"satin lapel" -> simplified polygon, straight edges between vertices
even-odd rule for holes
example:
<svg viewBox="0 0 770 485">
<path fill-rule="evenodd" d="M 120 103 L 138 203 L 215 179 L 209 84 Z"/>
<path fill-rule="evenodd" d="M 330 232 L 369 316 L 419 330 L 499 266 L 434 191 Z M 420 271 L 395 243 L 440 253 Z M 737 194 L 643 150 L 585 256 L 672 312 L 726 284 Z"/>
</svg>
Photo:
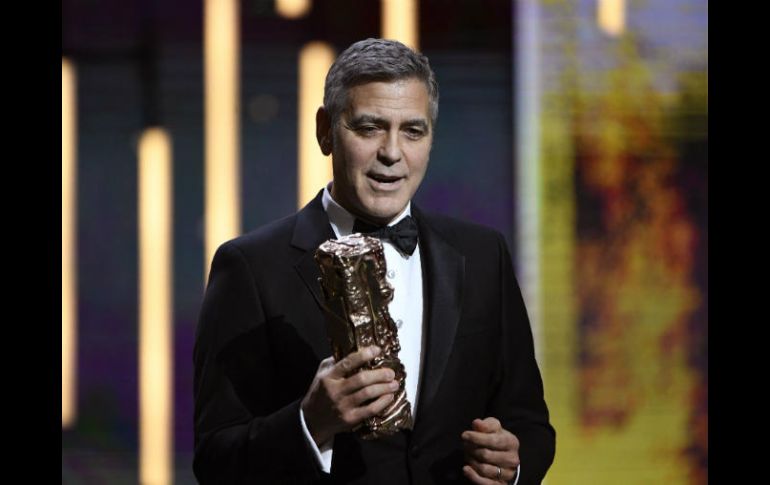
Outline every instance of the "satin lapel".
<svg viewBox="0 0 770 485">
<path fill-rule="evenodd" d="M 306 251 L 295 264 L 295 268 L 318 304 L 320 309 L 324 301 L 318 281 L 320 273 L 314 259 L 314 253 L 318 246 L 328 239 L 334 239 L 335 235 L 324 210 L 321 200 L 323 189 L 317 196 L 297 214 L 297 221 L 295 226 L 291 245 Z"/>
<path fill-rule="evenodd" d="M 311 292 L 319 307 L 321 309 L 324 301 L 318 280 L 320 273 L 314 258 L 314 251 L 307 251 L 303 257 L 298 261 L 295 267 L 307 287 Z M 333 238 L 334 234 L 330 237 Z"/>
<path fill-rule="evenodd" d="M 465 269 L 465 257 L 453 247 L 437 232 L 430 225 L 430 221 L 413 203 L 412 210 L 418 225 L 423 271 L 424 291 L 424 306 L 426 326 L 423 331 L 427 333 L 425 340 L 423 369 L 421 378 L 419 408 L 417 415 L 417 425 L 429 409 L 441 382 L 453 345 L 462 307 L 463 288 Z"/>
</svg>

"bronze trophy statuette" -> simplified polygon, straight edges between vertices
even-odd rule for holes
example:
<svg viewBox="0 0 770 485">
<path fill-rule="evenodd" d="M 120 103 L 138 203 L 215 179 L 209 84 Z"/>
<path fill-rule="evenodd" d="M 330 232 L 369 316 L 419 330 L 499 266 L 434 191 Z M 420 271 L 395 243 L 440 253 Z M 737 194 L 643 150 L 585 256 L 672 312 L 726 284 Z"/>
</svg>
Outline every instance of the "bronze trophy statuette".
<svg viewBox="0 0 770 485">
<path fill-rule="evenodd" d="M 382 244 L 378 239 L 356 233 L 339 239 L 332 239 L 321 244 L 315 253 L 315 260 L 319 267 L 321 275 L 319 279 L 326 302 L 324 310 L 327 324 L 327 330 L 336 362 L 349 354 L 375 344 L 382 349 L 381 353 L 361 369 L 391 368 L 399 385 L 395 398 L 381 414 L 365 420 L 353 430 L 364 439 L 374 439 L 397 432 L 401 429 L 412 429 L 411 405 L 406 396 L 405 383 L 406 372 L 398 356 L 400 349 L 396 325 L 389 314 L 387 306 L 393 300 L 393 287 L 385 280 L 386 264 Z"/>
</svg>

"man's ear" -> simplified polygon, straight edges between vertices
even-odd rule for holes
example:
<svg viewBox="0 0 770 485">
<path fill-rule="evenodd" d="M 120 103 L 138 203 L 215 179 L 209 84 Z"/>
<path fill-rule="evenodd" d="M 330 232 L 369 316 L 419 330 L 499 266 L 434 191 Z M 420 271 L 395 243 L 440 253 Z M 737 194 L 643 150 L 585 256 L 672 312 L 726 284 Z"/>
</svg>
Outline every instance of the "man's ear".
<svg viewBox="0 0 770 485">
<path fill-rule="evenodd" d="M 333 136 L 331 119 L 326 109 L 322 106 L 318 108 L 316 115 L 316 135 L 319 146 L 326 157 L 332 153 L 333 145 Z"/>
</svg>

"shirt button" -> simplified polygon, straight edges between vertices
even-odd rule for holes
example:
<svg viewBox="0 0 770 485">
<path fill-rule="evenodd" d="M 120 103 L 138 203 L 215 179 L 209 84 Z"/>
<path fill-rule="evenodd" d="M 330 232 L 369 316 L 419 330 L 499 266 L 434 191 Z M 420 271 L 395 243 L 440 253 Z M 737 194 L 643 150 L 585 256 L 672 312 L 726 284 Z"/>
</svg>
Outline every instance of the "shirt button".
<svg viewBox="0 0 770 485">
<path fill-rule="evenodd" d="M 398 328 L 400 329 L 403 323 L 404 322 L 400 319 L 396 320 L 397 329 Z"/>
<path fill-rule="evenodd" d="M 391 279 L 393 279 L 395 277 L 395 273 L 394 270 L 389 270 L 387 273 L 387 277 Z"/>
</svg>

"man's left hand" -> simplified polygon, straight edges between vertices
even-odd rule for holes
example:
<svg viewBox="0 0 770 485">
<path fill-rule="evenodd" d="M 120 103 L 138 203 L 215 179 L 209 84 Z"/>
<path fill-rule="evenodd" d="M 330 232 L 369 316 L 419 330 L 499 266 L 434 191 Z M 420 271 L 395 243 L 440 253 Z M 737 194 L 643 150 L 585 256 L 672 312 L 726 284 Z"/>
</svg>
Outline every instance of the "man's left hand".
<svg viewBox="0 0 770 485">
<path fill-rule="evenodd" d="M 519 457 L 519 441 L 517 437 L 503 428 L 499 420 L 493 417 L 482 419 L 475 419 L 472 424 L 472 430 L 468 430 L 462 433 L 466 452 L 466 459 L 467 465 L 463 467 L 464 474 L 474 483 L 481 485 L 489 485 L 509 482 L 513 480 L 520 462 Z"/>
</svg>

